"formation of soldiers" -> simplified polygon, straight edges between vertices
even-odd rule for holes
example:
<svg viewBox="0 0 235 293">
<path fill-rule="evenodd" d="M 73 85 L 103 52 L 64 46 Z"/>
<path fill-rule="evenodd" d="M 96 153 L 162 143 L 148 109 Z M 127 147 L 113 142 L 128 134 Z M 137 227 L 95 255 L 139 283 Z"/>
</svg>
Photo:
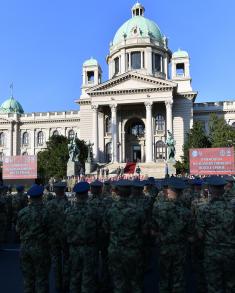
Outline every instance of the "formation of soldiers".
<svg viewBox="0 0 235 293">
<path fill-rule="evenodd" d="M 151 255 L 151 247 L 155 246 L 159 247 L 159 260 L 156 264 L 160 275 L 159 293 L 176 293 L 185 292 L 185 268 L 187 259 L 191 261 L 196 280 L 196 292 L 203 293 L 235 292 L 235 193 L 234 178 L 230 176 L 212 176 L 204 179 L 170 178 L 163 180 L 148 179 L 144 181 L 136 180 L 120 180 L 115 182 L 107 181 L 103 183 L 97 180 L 91 183 L 80 182 L 75 185 L 73 191 L 76 199 L 71 200 L 66 197 L 66 186 L 64 182 L 54 183 L 55 196 L 41 186 L 35 184 L 28 191 L 29 205 L 22 186 L 17 187 L 18 193 L 10 199 L 10 191 L 0 186 L 0 209 L 1 237 L 4 237 L 4 229 L 8 224 L 7 209 L 11 206 L 11 220 L 20 238 L 21 246 L 21 265 L 24 281 L 24 293 L 48 292 L 50 267 L 53 266 L 57 292 L 86 293 L 106 292 L 121 293 L 143 293 L 144 273 L 150 269 Z"/>
</svg>

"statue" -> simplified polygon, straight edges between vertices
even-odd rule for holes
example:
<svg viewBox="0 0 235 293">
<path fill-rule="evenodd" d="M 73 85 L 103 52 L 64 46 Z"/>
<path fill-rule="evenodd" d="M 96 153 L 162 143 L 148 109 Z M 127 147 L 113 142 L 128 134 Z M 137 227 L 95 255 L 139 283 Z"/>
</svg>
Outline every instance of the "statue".
<svg viewBox="0 0 235 293">
<path fill-rule="evenodd" d="M 93 152 L 92 148 L 94 144 L 91 144 L 89 140 L 88 147 L 88 153 L 87 162 L 91 162 L 93 159 Z"/>
<path fill-rule="evenodd" d="M 76 144 L 76 142 L 77 134 L 73 137 L 72 141 L 71 139 L 68 145 L 69 157 L 69 161 L 75 162 L 79 162 L 79 159 L 80 151 Z"/>
<path fill-rule="evenodd" d="M 173 137 L 173 135 L 168 129 L 168 135 L 167 135 L 168 137 L 166 141 L 167 148 L 168 160 L 176 158 L 175 157 L 175 141 Z"/>
</svg>

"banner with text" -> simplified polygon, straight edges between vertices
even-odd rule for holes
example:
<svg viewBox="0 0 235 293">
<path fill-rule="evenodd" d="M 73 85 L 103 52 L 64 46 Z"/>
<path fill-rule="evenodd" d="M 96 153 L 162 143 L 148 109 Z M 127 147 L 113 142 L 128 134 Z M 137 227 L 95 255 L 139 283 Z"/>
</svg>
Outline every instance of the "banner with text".
<svg viewBox="0 0 235 293">
<path fill-rule="evenodd" d="M 190 175 L 216 175 L 231 174 L 235 174 L 234 148 L 226 147 L 228 148 L 207 148 L 191 149 L 189 150 L 190 154 Z"/>
<path fill-rule="evenodd" d="M 3 179 L 36 179 L 37 177 L 37 157 L 35 156 L 30 156 L 26 155 L 24 156 L 5 156 L 3 159 Z"/>
</svg>

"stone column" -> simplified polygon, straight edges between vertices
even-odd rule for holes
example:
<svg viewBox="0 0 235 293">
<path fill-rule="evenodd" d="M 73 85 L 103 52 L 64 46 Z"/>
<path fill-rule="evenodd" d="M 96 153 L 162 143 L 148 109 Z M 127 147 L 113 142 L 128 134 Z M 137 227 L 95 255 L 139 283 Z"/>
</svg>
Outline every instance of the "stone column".
<svg viewBox="0 0 235 293">
<path fill-rule="evenodd" d="M 152 148 L 153 141 L 152 124 L 152 102 L 148 101 L 146 103 L 145 101 L 146 113 L 146 126 L 145 131 L 146 149 L 146 162 L 152 162 L 153 160 L 153 146 Z"/>
<path fill-rule="evenodd" d="M 13 121 L 11 121 L 10 124 L 10 134 L 9 149 L 10 149 L 9 154 L 11 157 L 13 154 Z"/>
<path fill-rule="evenodd" d="M 171 134 L 173 130 L 172 119 L 172 109 L 173 101 L 167 101 L 165 102 L 166 108 L 166 114 L 167 130 L 171 132 Z"/>
<path fill-rule="evenodd" d="M 93 141 L 94 145 L 93 146 L 93 150 L 94 160 L 97 161 L 99 160 L 98 155 L 98 105 L 92 105 L 93 115 Z"/>
<path fill-rule="evenodd" d="M 111 116 L 112 134 L 112 163 L 117 162 L 117 105 L 115 104 L 113 104 L 109 107 L 111 107 Z"/>
</svg>

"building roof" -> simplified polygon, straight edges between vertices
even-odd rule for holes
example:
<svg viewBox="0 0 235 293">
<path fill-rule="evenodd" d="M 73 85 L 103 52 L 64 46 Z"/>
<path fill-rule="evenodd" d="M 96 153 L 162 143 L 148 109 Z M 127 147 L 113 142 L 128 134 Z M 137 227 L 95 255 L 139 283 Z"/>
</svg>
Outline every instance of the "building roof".
<svg viewBox="0 0 235 293">
<path fill-rule="evenodd" d="M 3 102 L 0 108 L 0 113 L 12 113 L 23 114 L 24 112 L 24 111 L 20 103 L 12 97 Z"/>
<path fill-rule="evenodd" d="M 163 36 L 157 24 L 153 21 L 146 18 L 142 15 L 136 15 L 138 16 L 133 15 L 133 17 L 127 21 L 119 28 L 114 37 L 113 41 L 113 45 L 115 45 L 124 40 L 124 38 L 126 39 L 135 37 L 134 29 L 135 30 L 136 29 L 139 31 L 140 35 L 139 37 L 150 37 L 156 40 L 156 41 L 163 42 Z M 140 6 L 144 11 L 144 8 L 140 3 L 136 3 L 134 7 L 131 9 L 136 9 Z"/>
<path fill-rule="evenodd" d="M 86 60 L 83 64 L 83 66 L 98 66 L 99 65 L 97 60 L 91 57 L 90 59 Z"/>
<path fill-rule="evenodd" d="M 172 56 L 172 58 L 188 58 L 189 56 L 187 52 L 180 49 L 177 50 L 179 51 L 174 52 Z"/>
</svg>

